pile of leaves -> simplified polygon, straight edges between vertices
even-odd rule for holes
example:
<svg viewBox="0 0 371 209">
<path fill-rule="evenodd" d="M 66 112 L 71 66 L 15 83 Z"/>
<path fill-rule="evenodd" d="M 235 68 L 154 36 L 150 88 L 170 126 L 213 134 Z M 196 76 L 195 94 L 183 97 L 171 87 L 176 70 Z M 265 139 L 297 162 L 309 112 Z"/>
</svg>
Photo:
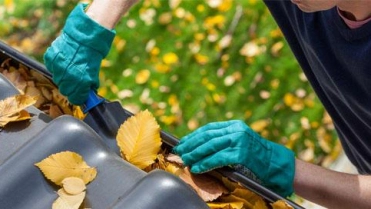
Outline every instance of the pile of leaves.
<svg viewBox="0 0 371 209">
<path fill-rule="evenodd" d="M 80 107 L 72 105 L 68 102 L 67 98 L 62 95 L 57 88 L 48 78 L 37 71 L 29 68 L 19 63 L 13 62 L 11 58 L 9 58 L 0 63 L 0 71 L 19 91 L 22 94 L 37 98 L 34 106 L 53 118 L 63 115 L 71 115 L 77 118 L 82 119 L 84 115 L 81 110 Z"/>
<path fill-rule="evenodd" d="M 86 193 L 86 185 L 90 182 L 96 178 L 97 172 L 96 168 L 90 167 L 83 159 L 80 155 L 74 152 L 66 151 L 50 155 L 50 156 L 35 164 L 42 172 L 46 178 L 55 184 L 62 187 L 57 191 L 58 197 L 54 202 L 52 206 L 53 209 L 78 209 L 82 203 L 85 197 Z"/>
<path fill-rule="evenodd" d="M 37 102 L 37 98 L 35 97 L 30 96 L 26 95 L 15 95 L 2 100 L 0 100 L 0 128 L 2 128 L 9 123 L 12 122 L 27 120 L 31 118 L 30 114 L 24 109 L 30 106 L 35 104 Z"/>
</svg>

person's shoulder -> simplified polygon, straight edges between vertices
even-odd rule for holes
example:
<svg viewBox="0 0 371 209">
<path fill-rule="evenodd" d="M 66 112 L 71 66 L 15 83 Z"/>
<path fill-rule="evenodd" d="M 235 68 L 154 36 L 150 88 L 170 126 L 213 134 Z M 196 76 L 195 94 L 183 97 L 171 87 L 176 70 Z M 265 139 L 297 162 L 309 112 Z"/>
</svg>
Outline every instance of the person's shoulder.
<svg viewBox="0 0 371 209">
<path fill-rule="evenodd" d="M 300 9 L 298 9 L 298 7 L 290 1 L 288 0 L 264 0 L 265 5 L 267 6 L 271 13 L 275 14 L 284 15 L 292 15 L 296 14 L 301 13 Z"/>
</svg>

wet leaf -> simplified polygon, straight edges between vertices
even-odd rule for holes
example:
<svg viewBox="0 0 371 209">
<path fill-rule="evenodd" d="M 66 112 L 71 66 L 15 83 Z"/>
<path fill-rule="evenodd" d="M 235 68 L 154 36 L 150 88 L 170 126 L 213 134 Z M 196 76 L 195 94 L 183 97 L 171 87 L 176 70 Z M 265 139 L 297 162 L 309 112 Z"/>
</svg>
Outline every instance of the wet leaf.
<svg viewBox="0 0 371 209">
<path fill-rule="evenodd" d="M 4 127 L 7 123 L 17 121 L 26 120 L 30 118 L 31 117 L 28 112 L 24 109 L 36 103 L 37 99 L 36 97 L 25 95 L 14 95 L 16 96 L 9 97 L 3 100 L 0 100 L 0 127 Z"/>
<path fill-rule="evenodd" d="M 76 177 L 81 178 L 84 182 L 86 184 L 93 180 L 96 177 L 97 173 L 96 169 L 89 166 L 86 163 L 80 155 L 74 152 L 66 151 L 55 154 L 53 154 L 41 161 L 35 164 L 42 172 L 46 178 L 58 185 L 62 185 L 63 180 L 68 177 Z"/>
<path fill-rule="evenodd" d="M 122 155 L 127 161 L 140 168 L 143 169 L 152 164 L 154 161 L 161 148 L 160 128 L 152 114 L 147 110 L 140 112 L 126 120 L 120 127 L 117 134 L 116 139 Z"/>
</svg>

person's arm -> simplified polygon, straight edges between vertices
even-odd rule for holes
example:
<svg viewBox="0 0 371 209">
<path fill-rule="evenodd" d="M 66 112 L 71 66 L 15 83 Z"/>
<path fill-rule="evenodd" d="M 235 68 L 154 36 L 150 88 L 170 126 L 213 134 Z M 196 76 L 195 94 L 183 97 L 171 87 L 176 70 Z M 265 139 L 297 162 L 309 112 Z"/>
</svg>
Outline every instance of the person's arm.
<svg viewBox="0 0 371 209">
<path fill-rule="evenodd" d="M 296 194 L 306 199 L 328 208 L 341 209 L 357 208 L 358 209 L 367 209 L 371 208 L 371 176 L 348 174 L 330 170 L 297 159 L 296 161 L 294 183 L 294 190 Z"/>
<path fill-rule="evenodd" d="M 90 91 L 96 91 L 99 86 L 99 70 L 102 59 L 106 57 L 110 49 L 116 33 L 113 29 L 124 13 L 126 13 L 137 0 L 94 0 L 90 5 L 79 3 L 69 15 L 60 35 L 53 41 L 44 54 L 44 62 L 47 69 L 51 72 L 53 81 L 58 87 L 60 92 L 68 98 L 69 102 L 75 105 L 80 105 L 86 102 Z"/>
<path fill-rule="evenodd" d="M 139 0 L 94 0 L 91 4 L 87 9 L 86 13 L 89 17 L 108 29 L 113 29 L 124 14 L 130 9 L 133 4 L 134 4 Z"/>
</svg>

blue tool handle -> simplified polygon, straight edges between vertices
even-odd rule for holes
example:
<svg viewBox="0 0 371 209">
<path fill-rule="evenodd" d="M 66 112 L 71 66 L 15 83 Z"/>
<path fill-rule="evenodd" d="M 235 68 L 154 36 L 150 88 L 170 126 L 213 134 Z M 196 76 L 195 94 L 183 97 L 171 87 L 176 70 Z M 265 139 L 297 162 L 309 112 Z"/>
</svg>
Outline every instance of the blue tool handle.
<svg viewBox="0 0 371 209">
<path fill-rule="evenodd" d="M 104 102 L 105 100 L 105 99 L 99 96 L 94 90 L 90 90 L 87 101 L 82 105 L 82 109 L 84 113 L 85 114 L 95 107 Z"/>
</svg>

